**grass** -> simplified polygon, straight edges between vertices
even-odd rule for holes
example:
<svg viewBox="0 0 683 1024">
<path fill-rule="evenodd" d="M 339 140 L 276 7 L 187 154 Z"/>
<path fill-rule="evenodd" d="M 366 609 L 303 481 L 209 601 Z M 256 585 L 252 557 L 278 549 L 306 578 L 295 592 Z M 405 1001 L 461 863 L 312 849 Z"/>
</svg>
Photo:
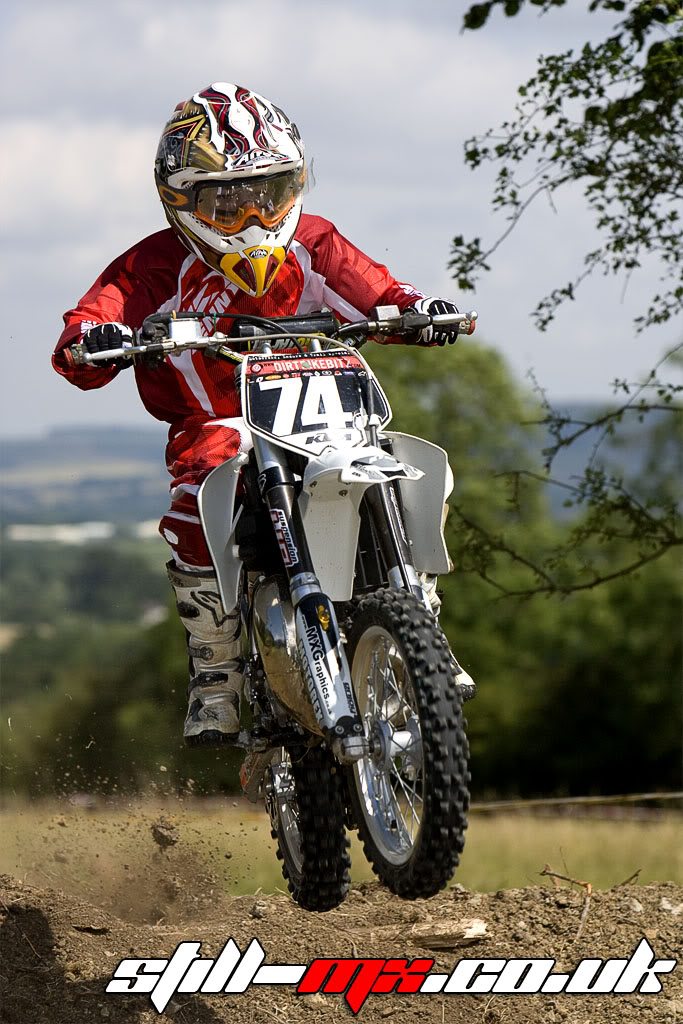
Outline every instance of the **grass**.
<svg viewBox="0 0 683 1024">
<path fill-rule="evenodd" d="M 103 803 L 91 810 L 56 801 L 13 805 L 5 811 L 0 841 L 0 872 L 13 874 L 30 883 L 57 888 L 98 901 L 118 887 L 126 888 L 132 879 L 174 877 L 191 885 L 200 877 L 213 876 L 214 883 L 234 894 L 284 888 L 267 817 L 261 809 L 229 799 L 202 802 L 182 800 Z M 472 815 L 462 862 L 453 879 L 470 889 L 487 891 L 542 883 L 539 873 L 547 863 L 555 870 L 605 889 L 625 880 L 640 868 L 639 883 L 671 880 L 683 884 L 683 819 L 675 814 L 648 821 L 551 818 L 539 818 L 520 814 Z M 151 827 L 161 814 L 177 826 L 178 842 L 162 852 L 155 843 Z M 353 880 L 358 881 L 373 877 L 355 834 L 352 840 Z"/>
</svg>

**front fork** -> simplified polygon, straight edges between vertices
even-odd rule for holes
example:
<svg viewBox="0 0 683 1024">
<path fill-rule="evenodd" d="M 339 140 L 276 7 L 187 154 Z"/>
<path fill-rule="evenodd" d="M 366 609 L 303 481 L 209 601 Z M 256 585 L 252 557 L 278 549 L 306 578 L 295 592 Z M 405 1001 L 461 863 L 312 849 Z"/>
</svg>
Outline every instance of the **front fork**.
<svg viewBox="0 0 683 1024">
<path fill-rule="evenodd" d="M 295 613 L 296 636 L 302 671 L 317 720 L 330 742 L 334 754 L 343 763 L 352 763 L 367 755 L 369 748 L 353 690 L 351 675 L 341 638 L 333 604 L 323 592 L 314 570 L 296 497 L 294 476 L 283 458 L 279 448 L 260 436 L 254 435 L 254 449 L 259 470 L 258 483 L 261 494 L 268 509 L 281 552 Z"/>
<path fill-rule="evenodd" d="M 400 491 L 396 482 L 374 485 L 366 491 L 365 498 L 375 529 L 379 546 L 387 568 L 387 575 L 390 586 L 397 589 L 404 589 L 413 594 L 431 611 L 431 604 L 413 565 L 410 544 L 405 528 L 401 506 Z"/>
<path fill-rule="evenodd" d="M 404 589 L 418 597 L 430 612 L 432 611 L 428 595 L 422 586 L 412 563 L 412 553 L 410 549 L 410 542 L 405 529 L 400 492 L 397 481 L 384 484 L 377 484 L 368 489 L 365 496 L 372 521 L 373 520 L 380 548 L 387 567 L 387 575 L 390 586 L 396 589 Z M 378 434 L 379 418 L 374 414 L 373 391 L 368 387 L 367 397 L 369 410 L 368 425 L 369 440 L 372 445 L 384 448 L 393 455 L 392 443 L 387 439 L 381 441 Z"/>
</svg>

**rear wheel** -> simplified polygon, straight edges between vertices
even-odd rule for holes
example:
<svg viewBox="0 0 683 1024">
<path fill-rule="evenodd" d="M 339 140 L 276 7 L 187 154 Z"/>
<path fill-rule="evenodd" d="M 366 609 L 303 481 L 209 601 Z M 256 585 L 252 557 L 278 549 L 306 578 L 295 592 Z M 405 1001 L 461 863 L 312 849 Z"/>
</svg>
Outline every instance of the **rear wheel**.
<svg viewBox="0 0 683 1024">
<path fill-rule="evenodd" d="M 339 905 L 347 894 L 350 884 L 350 869 L 349 842 L 345 830 L 344 786 L 336 761 L 330 752 L 322 746 L 312 748 L 294 747 L 282 752 L 282 760 L 270 766 L 267 790 L 267 800 L 271 821 L 271 835 L 277 842 L 277 856 L 282 862 L 282 871 L 294 900 L 309 911 L 327 911 Z"/>
<path fill-rule="evenodd" d="M 448 642 L 436 621 L 415 596 L 399 589 L 381 589 L 360 601 L 349 634 L 347 647 L 356 696 L 370 737 L 371 753 L 348 769 L 351 802 L 367 858 L 382 881 L 395 893 L 406 898 L 429 897 L 443 888 L 451 878 L 463 849 L 469 796 L 468 748 Z"/>
</svg>

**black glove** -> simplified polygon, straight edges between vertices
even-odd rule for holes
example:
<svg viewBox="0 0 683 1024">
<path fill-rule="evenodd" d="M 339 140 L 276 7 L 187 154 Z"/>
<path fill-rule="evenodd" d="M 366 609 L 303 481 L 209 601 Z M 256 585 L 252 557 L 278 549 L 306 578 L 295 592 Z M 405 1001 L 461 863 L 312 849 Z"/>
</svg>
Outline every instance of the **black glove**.
<svg viewBox="0 0 683 1024">
<path fill-rule="evenodd" d="M 125 348 L 133 347 L 134 343 L 132 330 L 125 325 L 117 322 L 111 322 L 95 326 L 85 331 L 80 342 L 87 353 L 92 354 Z M 132 360 L 122 357 L 105 362 L 87 365 L 108 366 L 114 366 L 120 369 L 133 364 Z"/>
<path fill-rule="evenodd" d="M 443 346 L 447 343 L 454 343 L 458 337 L 457 329 L 448 330 L 432 326 L 428 326 L 420 330 L 414 340 L 408 339 L 409 343 L 425 346 L 431 346 L 436 345 Z M 456 305 L 448 300 L 432 297 L 426 297 L 415 302 L 412 307 L 416 312 L 433 316 L 437 315 L 458 313 L 459 311 Z"/>
</svg>

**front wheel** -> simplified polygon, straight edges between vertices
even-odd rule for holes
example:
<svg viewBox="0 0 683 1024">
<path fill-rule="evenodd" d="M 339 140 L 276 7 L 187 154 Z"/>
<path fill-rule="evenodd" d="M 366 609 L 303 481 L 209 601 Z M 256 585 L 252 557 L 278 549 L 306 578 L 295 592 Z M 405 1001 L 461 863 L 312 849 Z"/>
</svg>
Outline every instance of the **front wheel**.
<svg viewBox="0 0 683 1024">
<path fill-rule="evenodd" d="M 394 893 L 406 898 L 429 897 L 443 888 L 451 878 L 463 849 L 469 796 L 468 748 L 450 652 L 442 629 L 415 596 L 403 590 L 383 588 L 360 601 L 348 636 L 347 649 L 355 691 L 370 739 L 371 753 L 348 769 L 352 807 L 366 855 L 377 875 Z"/>
<path fill-rule="evenodd" d="M 277 842 L 277 856 L 282 862 L 282 871 L 294 900 L 308 911 L 328 911 L 343 902 L 350 885 L 350 858 L 348 850 L 350 844 L 345 831 L 345 808 L 343 780 L 334 757 L 327 749 L 320 745 L 312 748 L 295 747 L 282 751 L 280 760 L 269 767 L 266 792 L 272 836 Z"/>
</svg>

